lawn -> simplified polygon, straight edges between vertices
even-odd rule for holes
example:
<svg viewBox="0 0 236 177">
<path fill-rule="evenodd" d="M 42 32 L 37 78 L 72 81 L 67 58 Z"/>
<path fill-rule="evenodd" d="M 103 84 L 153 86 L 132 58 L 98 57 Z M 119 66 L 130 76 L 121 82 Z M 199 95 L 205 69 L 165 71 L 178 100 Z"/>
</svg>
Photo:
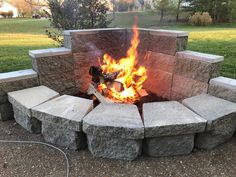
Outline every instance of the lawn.
<svg viewBox="0 0 236 177">
<path fill-rule="evenodd" d="M 188 25 L 178 25 L 168 24 L 160 25 L 158 21 L 159 19 L 158 15 L 148 12 L 143 13 L 121 13 L 116 15 L 116 19 L 111 24 L 112 27 L 128 27 L 132 26 L 134 17 L 138 16 L 140 27 L 153 28 L 162 28 L 189 31 L 189 40 L 188 49 L 191 50 L 215 54 L 226 56 L 222 68 L 222 74 L 229 77 L 236 78 L 236 23 L 224 24 L 217 24 L 206 27 L 195 27 Z M 28 56 L 28 50 L 44 48 L 54 47 L 55 43 L 44 35 L 45 29 L 49 28 L 49 24 L 48 20 L 16 19 L 12 20 L 0 20 L 0 72 L 3 72 L 21 69 L 30 68 L 31 66 L 31 61 Z M 171 20 L 171 16 L 167 16 L 166 19 Z"/>
</svg>

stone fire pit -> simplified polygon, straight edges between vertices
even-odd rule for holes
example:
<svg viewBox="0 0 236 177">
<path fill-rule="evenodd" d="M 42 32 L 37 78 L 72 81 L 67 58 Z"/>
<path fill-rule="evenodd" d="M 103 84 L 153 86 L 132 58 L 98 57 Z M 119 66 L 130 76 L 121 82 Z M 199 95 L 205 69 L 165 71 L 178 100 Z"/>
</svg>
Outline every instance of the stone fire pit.
<svg viewBox="0 0 236 177">
<path fill-rule="evenodd" d="M 42 133 L 46 142 L 74 149 L 81 149 L 87 147 L 94 156 L 117 159 L 132 160 L 143 154 L 155 157 L 175 155 L 182 155 L 191 153 L 194 147 L 204 149 L 212 149 L 225 142 L 233 136 L 236 128 L 236 80 L 219 76 L 220 64 L 223 60 L 222 56 L 206 54 L 186 50 L 188 36 L 187 32 L 161 30 L 139 29 L 140 35 L 140 44 L 138 48 L 138 63 L 146 67 L 148 78 L 143 86 L 145 90 L 169 101 L 149 103 L 144 103 L 141 115 L 136 105 L 123 104 L 100 104 L 95 107 L 92 100 L 77 96 L 86 93 L 92 78 L 88 73 L 90 66 L 98 66 L 98 57 L 102 57 L 104 53 L 108 53 L 115 58 L 121 58 L 129 47 L 129 42 L 132 36 L 131 29 L 116 28 L 111 29 L 77 30 L 64 32 L 65 47 L 32 51 L 28 52 L 32 60 L 32 69 L 0 74 L 0 120 L 5 121 L 15 118 L 16 122 L 31 133 Z"/>
</svg>

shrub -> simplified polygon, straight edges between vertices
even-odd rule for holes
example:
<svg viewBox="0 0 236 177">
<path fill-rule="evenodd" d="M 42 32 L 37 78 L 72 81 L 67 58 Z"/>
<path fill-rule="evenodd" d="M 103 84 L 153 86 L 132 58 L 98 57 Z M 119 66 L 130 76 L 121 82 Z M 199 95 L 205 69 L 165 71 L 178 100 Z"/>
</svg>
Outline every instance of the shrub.
<svg viewBox="0 0 236 177">
<path fill-rule="evenodd" d="M 127 1 L 121 0 L 118 2 L 118 11 L 121 12 L 128 11 L 129 5 L 129 3 L 125 2 Z"/>
<path fill-rule="evenodd" d="M 12 18 L 14 14 L 13 15 L 13 11 L 9 11 L 5 12 L 6 11 L 1 11 L 0 14 L 3 18 Z"/>
<path fill-rule="evenodd" d="M 212 24 L 212 19 L 208 12 L 202 12 L 204 13 L 198 12 L 195 13 L 195 14 L 191 16 L 189 20 L 190 24 L 194 25 L 203 26 L 209 25 Z"/>
</svg>

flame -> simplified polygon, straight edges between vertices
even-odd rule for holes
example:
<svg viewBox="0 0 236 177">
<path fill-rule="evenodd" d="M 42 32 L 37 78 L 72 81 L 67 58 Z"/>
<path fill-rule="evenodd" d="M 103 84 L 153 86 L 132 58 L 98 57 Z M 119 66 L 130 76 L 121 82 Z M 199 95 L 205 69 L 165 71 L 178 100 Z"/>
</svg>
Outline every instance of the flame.
<svg viewBox="0 0 236 177">
<path fill-rule="evenodd" d="M 117 81 L 123 84 L 124 89 L 120 92 L 115 89 L 115 87 L 109 88 L 107 97 L 121 102 L 132 103 L 140 99 L 141 96 L 137 92 L 142 89 L 142 85 L 147 78 L 146 71 L 145 67 L 141 66 L 137 67 L 137 54 L 138 56 L 137 49 L 140 41 L 139 38 L 139 33 L 136 25 L 134 25 L 133 28 L 133 37 L 131 41 L 131 46 L 128 50 L 125 58 L 120 58 L 122 59 L 117 60 L 113 58 L 108 54 L 104 54 L 102 61 L 102 63 L 100 64 L 104 74 L 112 73 L 113 72 L 120 71 L 115 81 Z M 100 84 L 98 90 L 100 91 L 108 87 L 104 84 Z"/>
</svg>

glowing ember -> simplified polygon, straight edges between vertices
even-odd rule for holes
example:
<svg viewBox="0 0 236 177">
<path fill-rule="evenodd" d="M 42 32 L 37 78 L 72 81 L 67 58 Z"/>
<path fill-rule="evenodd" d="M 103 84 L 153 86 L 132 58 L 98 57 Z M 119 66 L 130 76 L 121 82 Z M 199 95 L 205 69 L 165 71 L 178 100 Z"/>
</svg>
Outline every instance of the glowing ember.
<svg viewBox="0 0 236 177">
<path fill-rule="evenodd" d="M 107 97 L 121 102 L 132 103 L 140 99 L 141 95 L 140 96 L 139 92 L 142 88 L 142 85 L 147 78 L 146 71 L 145 67 L 141 66 L 137 67 L 137 48 L 139 44 L 139 33 L 136 25 L 134 25 L 133 28 L 133 37 L 131 41 L 131 46 L 127 52 L 126 57 L 118 60 L 114 59 L 108 54 L 104 54 L 101 65 L 100 66 L 103 72 L 103 74 L 107 74 L 119 71 L 119 73 L 116 79 L 117 83 L 119 83 L 123 84 L 122 91 L 116 89 L 114 85 L 108 89 L 106 84 L 100 84 L 98 87 L 98 91 L 101 92 L 105 89 L 107 90 L 107 94 L 106 95 Z"/>
</svg>

